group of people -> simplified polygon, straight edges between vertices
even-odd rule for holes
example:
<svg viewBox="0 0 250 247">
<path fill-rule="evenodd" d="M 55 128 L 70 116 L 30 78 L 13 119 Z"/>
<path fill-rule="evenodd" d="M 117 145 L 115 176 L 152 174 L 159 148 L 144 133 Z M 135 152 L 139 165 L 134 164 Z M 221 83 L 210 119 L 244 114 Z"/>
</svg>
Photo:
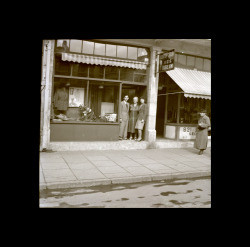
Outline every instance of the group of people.
<svg viewBox="0 0 250 247">
<path fill-rule="evenodd" d="M 145 100 L 142 96 L 140 99 L 140 106 L 138 103 L 138 97 L 135 96 L 133 99 L 133 104 L 128 104 L 129 96 L 125 95 L 122 102 L 121 101 L 120 112 L 120 125 L 119 136 L 119 140 L 123 140 L 121 139 L 128 140 L 127 135 L 128 131 L 130 133 L 129 140 L 141 141 L 142 139 L 142 131 L 146 120 L 147 108 L 145 102 Z M 137 135 L 138 133 L 138 137 L 137 139 Z"/>
</svg>

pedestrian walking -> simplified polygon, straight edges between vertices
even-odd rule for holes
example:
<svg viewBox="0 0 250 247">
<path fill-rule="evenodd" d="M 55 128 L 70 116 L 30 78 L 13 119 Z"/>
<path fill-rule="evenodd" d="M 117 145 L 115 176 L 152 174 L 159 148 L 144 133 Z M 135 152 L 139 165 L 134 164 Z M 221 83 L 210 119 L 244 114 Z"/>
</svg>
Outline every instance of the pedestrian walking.
<svg viewBox="0 0 250 247">
<path fill-rule="evenodd" d="M 195 148 L 200 150 L 199 153 L 199 155 L 203 154 L 203 151 L 207 148 L 208 136 L 208 128 L 210 125 L 210 120 L 208 116 L 206 116 L 206 110 L 204 109 L 203 108 L 200 112 L 200 117 L 198 121 L 198 124 L 196 132 L 196 139 L 194 145 Z"/>
<path fill-rule="evenodd" d="M 143 102 L 145 102 L 145 99 L 141 97 L 140 100 L 139 112 L 137 120 L 135 127 L 138 131 L 138 137 L 137 141 L 141 141 L 142 139 L 142 132 L 146 119 L 147 109 L 147 105 Z"/>
<path fill-rule="evenodd" d="M 120 108 L 120 125 L 119 136 L 119 140 L 125 139 L 126 141 L 127 139 L 127 131 L 128 127 L 129 113 L 129 103 L 127 102 L 129 98 L 126 94 L 121 103 Z"/>
<path fill-rule="evenodd" d="M 137 129 L 136 131 L 135 126 L 136 124 L 139 111 L 138 99 L 139 98 L 135 96 L 133 99 L 133 104 L 130 104 L 130 110 L 128 126 L 128 132 L 130 132 L 130 138 L 128 139 L 132 140 L 133 138 L 133 133 L 134 135 L 134 140 L 138 140 L 136 139 L 136 135 Z"/>
</svg>

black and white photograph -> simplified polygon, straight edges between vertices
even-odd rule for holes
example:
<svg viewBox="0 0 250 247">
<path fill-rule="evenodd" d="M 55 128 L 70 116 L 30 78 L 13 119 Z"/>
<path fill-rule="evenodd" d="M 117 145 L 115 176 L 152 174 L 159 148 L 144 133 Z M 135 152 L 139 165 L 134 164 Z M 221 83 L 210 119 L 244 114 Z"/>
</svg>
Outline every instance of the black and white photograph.
<svg viewBox="0 0 250 247">
<path fill-rule="evenodd" d="M 211 135 L 212 131 L 211 82 L 211 44 L 214 39 L 159 39 L 78 39 L 70 37 L 66 39 L 43 39 L 41 49 L 40 131 L 39 146 L 39 194 L 39 208 L 211 208 L 212 201 L 211 190 Z"/>
</svg>

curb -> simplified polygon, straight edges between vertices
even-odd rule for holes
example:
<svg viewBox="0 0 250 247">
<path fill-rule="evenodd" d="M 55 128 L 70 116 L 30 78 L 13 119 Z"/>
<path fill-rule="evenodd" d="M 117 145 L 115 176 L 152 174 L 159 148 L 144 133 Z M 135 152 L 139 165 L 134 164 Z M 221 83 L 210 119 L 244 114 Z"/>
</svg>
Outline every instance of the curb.
<svg viewBox="0 0 250 247">
<path fill-rule="evenodd" d="M 165 180 L 184 179 L 197 178 L 202 177 L 206 177 L 211 176 L 211 172 L 209 171 L 202 171 L 198 172 L 181 173 L 163 174 L 157 174 L 146 176 L 127 177 L 123 178 L 103 179 L 99 179 L 86 181 L 74 181 L 62 182 L 46 183 L 48 184 L 42 183 L 38 186 L 40 191 L 48 189 L 56 189 L 77 188 L 82 188 L 96 186 L 104 185 L 117 184 L 134 183 L 145 182 L 156 181 Z"/>
</svg>

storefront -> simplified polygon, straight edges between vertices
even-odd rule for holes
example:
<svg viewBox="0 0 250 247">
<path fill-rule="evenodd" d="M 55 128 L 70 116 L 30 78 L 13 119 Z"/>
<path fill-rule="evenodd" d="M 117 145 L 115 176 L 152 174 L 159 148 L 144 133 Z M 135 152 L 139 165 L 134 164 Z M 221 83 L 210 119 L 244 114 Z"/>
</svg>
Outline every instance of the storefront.
<svg viewBox="0 0 250 247">
<path fill-rule="evenodd" d="M 134 96 L 143 97 L 147 97 L 149 51 L 145 48 L 141 47 L 95 42 L 84 40 L 56 40 L 54 50 L 53 74 L 51 92 L 50 129 L 50 142 L 67 141 L 116 141 L 119 137 L 119 110 L 121 101 L 125 95 L 129 95 L 129 101 L 131 104 Z"/>
<path fill-rule="evenodd" d="M 199 110 L 206 108 L 208 117 L 211 119 L 211 73 L 202 71 L 179 68 L 176 67 L 174 70 L 170 70 L 160 76 L 159 82 L 158 101 L 166 105 L 162 106 L 158 106 L 160 112 L 164 111 L 164 116 L 162 113 L 162 119 L 158 121 L 158 130 L 161 125 L 162 136 L 165 138 L 175 140 L 194 140 L 195 136 L 196 128 L 199 116 Z"/>
</svg>

